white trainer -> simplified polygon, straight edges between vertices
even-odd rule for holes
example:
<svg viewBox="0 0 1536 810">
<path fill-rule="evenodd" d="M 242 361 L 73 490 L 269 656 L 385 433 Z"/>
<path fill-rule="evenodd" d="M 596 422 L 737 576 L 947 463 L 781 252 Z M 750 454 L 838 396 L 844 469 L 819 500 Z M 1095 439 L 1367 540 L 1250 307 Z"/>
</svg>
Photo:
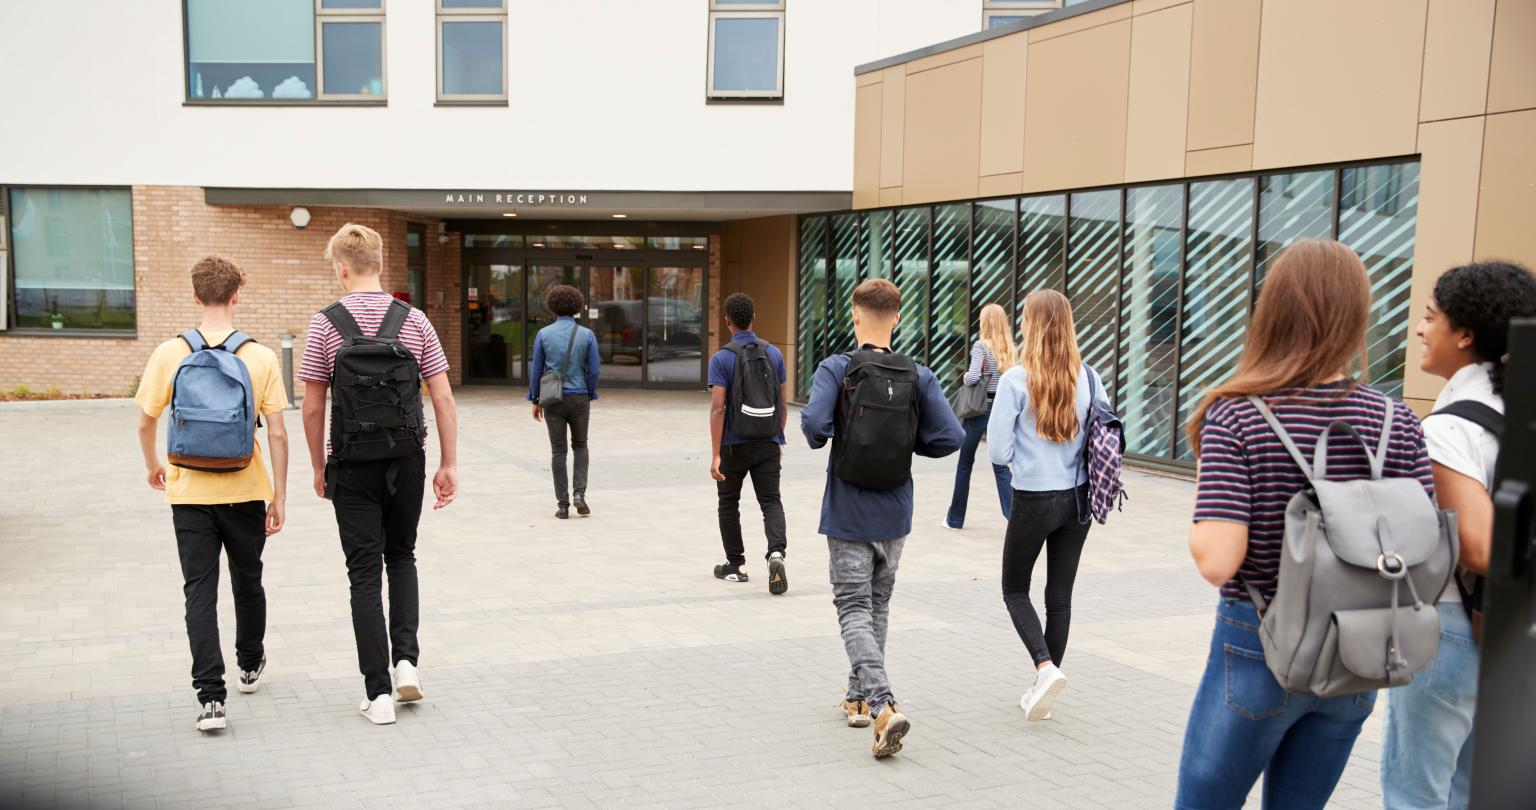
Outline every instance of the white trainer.
<svg viewBox="0 0 1536 810">
<path fill-rule="evenodd" d="M 377 725 L 384 725 L 396 723 L 395 700 L 391 695 L 386 694 L 378 697 L 371 701 L 364 700 L 360 707 L 360 713 L 371 722 Z"/>
<path fill-rule="evenodd" d="M 421 700 L 424 696 L 418 670 L 412 663 L 406 660 L 401 660 L 396 664 L 394 674 L 394 699 L 404 704 Z"/>
<path fill-rule="evenodd" d="M 1046 719 L 1050 716 L 1052 703 L 1067 686 L 1067 678 L 1055 665 L 1049 665 L 1044 669 L 1039 671 L 1035 685 L 1026 693 L 1021 701 L 1021 705 L 1030 721 L 1037 721 Z"/>
</svg>

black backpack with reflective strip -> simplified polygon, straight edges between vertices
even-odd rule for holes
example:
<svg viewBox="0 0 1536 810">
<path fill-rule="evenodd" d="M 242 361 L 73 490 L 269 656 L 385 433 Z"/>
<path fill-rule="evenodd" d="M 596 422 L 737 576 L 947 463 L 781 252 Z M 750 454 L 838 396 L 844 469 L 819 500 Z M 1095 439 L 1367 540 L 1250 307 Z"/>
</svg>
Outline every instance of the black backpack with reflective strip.
<svg viewBox="0 0 1536 810">
<path fill-rule="evenodd" d="M 373 461 L 402 457 L 423 449 L 424 431 L 420 370 L 416 357 L 399 339 L 399 332 L 412 308 L 396 298 L 390 304 L 375 336 L 365 336 L 348 310 L 339 301 L 322 311 L 343 338 L 334 360 L 331 381 L 331 457 L 345 461 Z"/>
<path fill-rule="evenodd" d="M 728 399 L 730 426 L 736 437 L 747 440 L 769 440 L 777 437 L 783 420 L 782 412 L 781 389 L 775 367 L 767 350 L 768 344 L 761 340 L 743 344 L 733 340 L 724 347 L 735 354 L 733 377 Z"/>
</svg>

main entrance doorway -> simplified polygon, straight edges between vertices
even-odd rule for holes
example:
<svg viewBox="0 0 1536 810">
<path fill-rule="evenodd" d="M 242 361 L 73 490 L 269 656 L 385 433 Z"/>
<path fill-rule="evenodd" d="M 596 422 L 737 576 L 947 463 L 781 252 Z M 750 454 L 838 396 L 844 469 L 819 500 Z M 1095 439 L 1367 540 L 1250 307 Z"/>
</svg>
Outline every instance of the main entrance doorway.
<svg viewBox="0 0 1536 810">
<path fill-rule="evenodd" d="M 662 256 L 603 251 L 588 256 L 558 255 L 569 252 L 464 248 L 464 362 L 466 383 L 527 385 L 534 335 L 556 319 L 544 306 L 544 298 L 552 287 L 565 283 L 581 290 L 588 304 L 577 320 L 595 333 L 603 366 L 601 384 L 635 387 L 700 387 L 704 380 L 707 340 L 707 271 L 701 255 Z"/>
</svg>

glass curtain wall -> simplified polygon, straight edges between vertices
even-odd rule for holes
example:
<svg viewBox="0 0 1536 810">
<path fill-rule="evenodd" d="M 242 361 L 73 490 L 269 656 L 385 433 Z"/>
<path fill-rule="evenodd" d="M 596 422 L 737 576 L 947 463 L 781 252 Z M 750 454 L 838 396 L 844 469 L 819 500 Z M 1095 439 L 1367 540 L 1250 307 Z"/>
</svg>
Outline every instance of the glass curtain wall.
<svg viewBox="0 0 1536 810">
<path fill-rule="evenodd" d="M 893 347 L 930 367 L 948 392 L 959 387 L 981 307 L 997 302 L 1017 315 L 1027 294 L 1048 287 L 1071 297 L 1083 359 L 1098 370 L 1126 426 L 1128 451 L 1146 458 L 1188 462 L 1193 458 L 1182 427 L 1209 387 L 1228 376 L 1236 364 L 1263 276 L 1283 247 L 1301 238 L 1337 238 L 1362 255 L 1375 295 L 1368 344 L 1369 380 L 1393 396 L 1402 396 L 1419 176 L 1418 162 L 1344 166 L 1309 171 L 802 217 L 800 248 L 798 397 L 806 397 L 814 366 L 829 354 L 853 349 L 848 300 L 854 285 L 870 277 L 889 277 L 902 288 L 902 313 Z"/>
</svg>

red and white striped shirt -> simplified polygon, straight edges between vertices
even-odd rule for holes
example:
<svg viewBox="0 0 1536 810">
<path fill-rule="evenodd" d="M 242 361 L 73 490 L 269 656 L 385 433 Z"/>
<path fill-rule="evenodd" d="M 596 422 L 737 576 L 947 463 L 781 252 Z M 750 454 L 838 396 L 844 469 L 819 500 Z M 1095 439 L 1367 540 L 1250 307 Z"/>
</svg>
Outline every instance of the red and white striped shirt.
<svg viewBox="0 0 1536 810">
<path fill-rule="evenodd" d="M 323 313 L 317 313 L 312 319 L 308 329 L 304 351 L 298 375 L 301 380 L 329 383 L 333 374 L 335 357 L 342 343 L 342 336 Z M 418 309 L 412 308 L 399 333 L 399 339 L 416 357 L 423 381 L 447 370 L 449 365 L 437 333 L 425 315 Z M 388 292 L 357 292 L 346 295 L 341 302 L 353 317 L 364 334 L 371 335 L 376 333 L 393 298 Z"/>
</svg>

